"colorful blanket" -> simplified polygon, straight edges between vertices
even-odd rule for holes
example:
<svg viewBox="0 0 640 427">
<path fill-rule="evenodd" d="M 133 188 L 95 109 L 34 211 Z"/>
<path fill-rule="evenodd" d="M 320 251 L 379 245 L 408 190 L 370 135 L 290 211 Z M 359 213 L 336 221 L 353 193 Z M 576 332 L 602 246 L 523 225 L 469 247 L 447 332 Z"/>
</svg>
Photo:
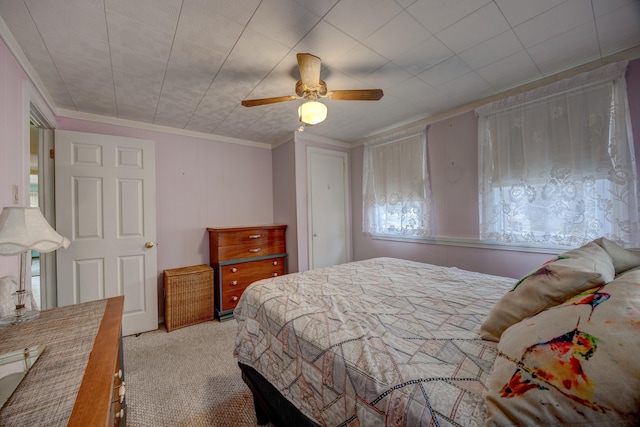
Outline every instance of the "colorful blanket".
<svg viewBox="0 0 640 427">
<path fill-rule="evenodd" d="M 479 426 L 485 423 L 486 383 L 497 355 L 496 344 L 479 338 L 478 327 L 498 299 L 514 286 L 512 279 L 390 258 L 376 258 L 254 282 L 244 293 L 235 311 L 239 326 L 235 353 L 240 363 L 253 367 L 308 417 L 324 426 L 407 426 L 448 425 Z"/>
</svg>

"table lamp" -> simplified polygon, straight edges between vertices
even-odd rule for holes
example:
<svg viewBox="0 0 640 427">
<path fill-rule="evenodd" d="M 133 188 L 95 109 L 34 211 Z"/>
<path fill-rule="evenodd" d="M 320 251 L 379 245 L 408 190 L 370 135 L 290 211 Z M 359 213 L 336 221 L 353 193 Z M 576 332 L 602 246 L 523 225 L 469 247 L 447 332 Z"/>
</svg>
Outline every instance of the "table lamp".
<svg viewBox="0 0 640 427">
<path fill-rule="evenodd" d="M 50 225 L 37 207 L 4 207 L 0 215 L 0 254 L 5 256 L 20 255 L 20 269 L 18 289 L 14 294 L 16 308 L 11 314 L 0 319 L 0 325 L 8 325 L 22 323 L 38 317 L 40 312 L 36 310 L 30 310 L 26 308 L 26 302 L 31 293 L 25 290 L 26 264 L 28 251 L 35 250 L 41 253 L 46 253 L 54 251 L 61 247 L 67 248 L 70 243 L 69 239 L 58 234 Z"/>
</svg>

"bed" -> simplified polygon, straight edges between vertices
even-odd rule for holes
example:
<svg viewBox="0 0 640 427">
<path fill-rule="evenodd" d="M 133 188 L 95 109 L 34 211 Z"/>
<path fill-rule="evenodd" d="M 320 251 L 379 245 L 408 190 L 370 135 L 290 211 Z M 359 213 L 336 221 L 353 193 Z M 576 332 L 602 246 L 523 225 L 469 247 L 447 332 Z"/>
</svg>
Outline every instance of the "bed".
<svg viewBox="0 0 640 427">
<path fill-rule="evenodd" d="M 235 353 L 245 381 L 252 391 L 259 425 L 271 421 L 277 426 L 458 426 L 543 424 L 547 421 L 621 425 L 639 425 L 640 369 L 630 365 L 619 369 L 606 360 L 611 378 L 601 392 L 585 388 L 602 381 L 597 372 L 603 368 L 583 364 L 575 389 L 567 391 L 557 387 L 557 381 L 575 386 L 564 377 L 540 379 L 558 366 L 544 370 L 550 357 L 539 350 L 558 346 L 546 332 L 578 342 L 588 336 L 601 347 L 580 358 L 592 362 L 600 355 L 615 357 L 615 364 L 628 363 L 640 349 L 637 337 L 640 320 L 640 257 L 615 245 L 615 250 L 625 251 L 625 264 L 616 271 L 612 256 L 600 244 L 591 242 L 587 252 L 583 247 L 564 254 L 519 280 L 392 258 L 375 258 L 257 281 L 244 292 L 234 314 L 239 324 Z M 612 321 L 620 323 L 620 333 L 609 333 L 604 341 L 602 327 L 589 334 L 601 311 L 609 316 L 603 321 L 610 327 Z M 535 291 L 562 282 L 562 274 L 573 277 L 567 291 L 554 291 L 536 299 Z M 628 307 L 618 319 L 610 319 L 619 309 L 605 310 L 606 306 L 621 299 Z M 614 386 L 630 395 L 617 403 L 606 397 Z M 602 304 L 580 304 L 574 299 L 583 294 L 597 297 Z M 559 315 L 572 325 L 565 327 L 554 318 Z M 604 262 L 592 263 L 596 249 Z M 566 360 L 575 371 L 575 357 Z M 595 270 L 580 275 L 582 268 Z M 620 282 L 618 292 L 611 283 Z"/>
</svg>

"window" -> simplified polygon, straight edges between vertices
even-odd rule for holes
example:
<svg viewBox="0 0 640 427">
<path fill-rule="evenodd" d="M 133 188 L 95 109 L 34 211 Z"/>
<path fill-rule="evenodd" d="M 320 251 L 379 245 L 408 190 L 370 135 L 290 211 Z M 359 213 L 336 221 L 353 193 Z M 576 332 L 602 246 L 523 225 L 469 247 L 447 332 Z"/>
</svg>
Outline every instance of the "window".
<svg viewBox="0 0 640 427">
<path fill-rule="evenodd" d="M 363 231 L 370 234 L 410 237 L 422 237 L 430 235 L 430 188 L 427 170 L 426 128 L 422 126 L 373 140 L 365 144 L 363 166 Z"/>
<path fill-rule="evenodd" d="M 640 241 L 638 230 L 638 197 L 635 158 L 629 120 L 624 75 L 627 63 L 616 63 L 530 92 L 480 107 L 476 111 L 479 117 L 479 169 L 480 227 L 481 239 L 508 242 L 529 242 L 535 244 L 577 246 L 601 236 L 622 243 L 637 245 Z"/>
</svg>

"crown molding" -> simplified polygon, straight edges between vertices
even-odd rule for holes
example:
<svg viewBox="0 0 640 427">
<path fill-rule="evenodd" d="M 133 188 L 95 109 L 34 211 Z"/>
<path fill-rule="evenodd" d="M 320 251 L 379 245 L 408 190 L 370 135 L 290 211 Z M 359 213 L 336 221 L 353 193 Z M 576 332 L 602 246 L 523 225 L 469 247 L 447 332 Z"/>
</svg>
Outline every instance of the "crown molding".
<svg viewBox="0 0 640 427">
<path fill-rule="evenodd" d="M 273 148 L 270 144 L 223 136 L 175 128 L 153 124 L 130 120 L 75 111 L 64 109 L 58 109 L 58 116 L 68 118 L 88 121 L 105 124 L 158 132 L 177 135 L 226 143 L 242 145 L 271 150 Z"/>
</svg>

